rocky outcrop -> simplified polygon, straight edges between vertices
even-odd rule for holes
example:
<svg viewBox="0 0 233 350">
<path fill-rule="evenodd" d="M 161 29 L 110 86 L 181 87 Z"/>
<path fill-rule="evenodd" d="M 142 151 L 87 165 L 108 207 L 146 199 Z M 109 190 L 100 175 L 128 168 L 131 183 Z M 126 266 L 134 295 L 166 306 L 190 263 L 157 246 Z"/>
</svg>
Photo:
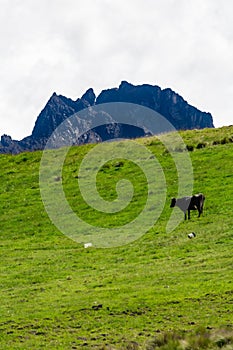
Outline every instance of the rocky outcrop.
<svg viewBox="0 0 233 350">
<path fill-rule="evenodd" d="M 148 84 L 136 85 L 123 81 L 118 88 L 113 88 L 102 91 L 97 98 L 94 92 L 91 88 L 86 91 L 83 96 L 75 101 L 64 96 L 53 93 L 46 105 L 39 115 L 36 121 L 31 135 L 19 141 L 12 140 L 10 136 L 4 135 L 1 137 L 0 148 L 0 153 L 10 153 L 15 154 L 26 151 L 42 150 L 45 146 L 48 139 L 59 125 L 72 115 L 77 114 L 75 126 L 71 123 L 62 135 L 63 139 L 67 139 L 69 144 L 78 144 L 98 142 L 116 138 L 132 138 L 141 137 L 147 135 L 147 130 L 143 127 L 138 127 L 130 125 L 116 123 L 113 116 L 105 111 L 101 111 L 101 105 L 106 103 L 117 102 L 123 102 L 130 103 L 147 107 L 163 115 L 177 130 L 210 128 L 214 127 L 212 117 L 210 113 L 202 112 L 196 108 L 190 105 L 179 95 L 170 89 L 162 89 L 158 86 L 153 86 Z M 95 118 L 102 121 L 101 125 L 90 129 Z M 88 130 L 89 130 L 79 137 L 77 136 L 79 131 L 83 129 Z M 84 117 L 82 113 L 77 113 L 89 107 Z M 99 106 L 97 113 L 93 106 Z"/>
<path fill-rule="evenodd" d="M 196 108 L 190 105 L 179 95 L 170 89 L 168 88 L 163 90 L 159 87 L 146 84 L 135 86 L 125 81 L 123 81 L 118 88 L 111 89 L 102 91 L 98 97 L 97 96 L 96 104 L 111 102 L 125 102 L 138 104 L 152 109 L 164 116 L 177 130 L 186 129 L 200 129 L 208 127 L 214 127 L 212 117 L 210 113 L 202 112 Z"/>
<path fill-rule="evenodd" d="M 4 153 L 17 154 L 23 151 L 24 149 L 20 146 L 20 142 L 12 139 L 9 135 L 4 134 L 4 135 L 1 136 L 0 145 L 0 153 Z"/>
</svg>

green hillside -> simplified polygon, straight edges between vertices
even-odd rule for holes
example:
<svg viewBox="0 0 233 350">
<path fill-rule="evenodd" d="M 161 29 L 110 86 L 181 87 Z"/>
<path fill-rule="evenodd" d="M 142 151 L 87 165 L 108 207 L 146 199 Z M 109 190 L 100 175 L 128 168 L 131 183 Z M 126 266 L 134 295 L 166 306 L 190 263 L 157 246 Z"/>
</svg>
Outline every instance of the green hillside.
<svg viewBox="0 0 233 350">
<path fill-rule="evenodd" d="M 105 249 L 92 247 L 85 249 L 83 244 L 75 242 L 60 232 L 51 222 L 44 207 L 40 194 L 39 173 L 42 152 L 24 153 L 16 156 L 0 155 L 0 208 L 1 264 L 0 349 L 149 349 L 233 349 L 233 243 L 233 126 L 216 129 L 197 130 L 181 132 L 192 161 L 194 176 L 194 193 L 203 192 L 206 198 L 203 216 L 197 218 L 197 212 L 191 212 L 191 220 L 183 221 L 170 233 L 165 230 L 172 211 L 169 200 L 178 193 L 178 174 L 170 153 L 156 137 L 142 139 L 137 142 L 152 152 L 161 164 L 166 179 L 166 202 L 158 221 L 148 232 L 128 244 Z M 105 201 L 116 200 L 116 183 L 125 178 L 131 181 L 135 189 L 131 203 L 119 213 L 100 213 L 88 206 L 82 198 L 78 186 L 78 171 L 82 159 L 95 145 L 71 147 L 65 160 L 62 176 L 66 197 L 74 212 L 92 225 L 108 228 L 120 227 L 138 216 L 146 202 L 147 181 L 139 167 L 129 160 L 121 159 L 112 160 L 103 165 L 97 176 L 97 189 Z M 184 150 L 174 144 L 174 151 L 181 155 Z M 191 232 L 196 232 L 196 237 L 192 240 L 186 236 Z M 53 177 L 54 185 L 62 179 Z"/>
</svg>

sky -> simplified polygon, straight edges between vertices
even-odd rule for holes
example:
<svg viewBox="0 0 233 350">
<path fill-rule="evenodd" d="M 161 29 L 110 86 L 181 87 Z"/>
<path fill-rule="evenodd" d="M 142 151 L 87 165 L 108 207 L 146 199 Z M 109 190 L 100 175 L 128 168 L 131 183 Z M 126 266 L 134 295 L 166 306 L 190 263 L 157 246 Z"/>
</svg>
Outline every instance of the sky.
<svg viewBox="0 0 233 350">
<path fill-rule="evenodd" d="M 97 95 L 104 89 L 119 86 L 121 81 L 125 80 L 133 84 L 141 84 L 146 83 L 172 89 L 183 97 L 187 102 L 203 111 L 212 113 L 215 127 L 233 124 L 233 0 L 56 0 L 0 0 L 0 135 L 7 134 L 18 140 L 31 134 L 36 119 L 53 92 L 64 95 L 75 100 L 83 94 L 91 86 Z"/>
</svg>

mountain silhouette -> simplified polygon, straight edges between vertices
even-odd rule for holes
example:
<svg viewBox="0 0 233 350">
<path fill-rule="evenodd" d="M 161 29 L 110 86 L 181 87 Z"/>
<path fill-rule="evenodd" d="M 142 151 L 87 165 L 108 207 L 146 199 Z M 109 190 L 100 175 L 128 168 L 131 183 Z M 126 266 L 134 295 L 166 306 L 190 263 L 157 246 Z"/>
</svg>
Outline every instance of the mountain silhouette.
<svg viewBox="0 0 233 350">
<path fill-rule="evenodd" d="M 213 119 L 211 114 L 199 110 L 195 107 L 190 105 L 178 94 L 169 88 L 161 89 L 159 86 L 146 84 L 140 85 L 134 85 L 123 80 L 118 88 L 111 88 L 103 91 L 96 97 L 92 88 L 88 89 L 82 96 L 75 101 L 62 95 L 58 95 L 54 92 L 37 118 L 31 135 L 26 137 L 20 141 L 14 140 L 8 135 L 2 135 L 0 143 L 0 153 L 8 153 L 15 154 L 26 151 L 43 150 L 49 138 L 60 124 L 73 115 L 77 114 L 78 125 L 82 126 L 86 130 L 91 123 L 96 118 L 101 118 L 104 124 L 89 130 L 77 138 L 77 130 L 72 129 L 72 125 L 63 133 L 63 138 L 68 139 L 71 144 L 95 143 L 118 138 L 135 138 L 148 135 L 146 128 L 125 124 L 120 124 L 116 122 L 110 113 L 101 110 L 101 106 L 106 103 L 121 102 L 144 106 L 156 111 L 164 117 L 178 130 L 213 128 Z M 83 113 L 78 113 L 84 109 L 89 109 L 83 118 Z M 98 113 L 95 112 L 95 106 L 98 106 Z"/>
</svg>

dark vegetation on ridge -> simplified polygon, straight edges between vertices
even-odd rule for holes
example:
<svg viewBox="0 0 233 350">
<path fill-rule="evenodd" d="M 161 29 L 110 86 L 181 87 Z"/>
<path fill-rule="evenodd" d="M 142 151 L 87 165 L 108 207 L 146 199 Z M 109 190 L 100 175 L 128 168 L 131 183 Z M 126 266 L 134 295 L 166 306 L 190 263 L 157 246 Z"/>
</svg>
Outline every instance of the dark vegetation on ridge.
<svg viewBox="0 0 233 350">
<path fill-rule="evenodd" d="M 25 151 L 42 150 L 51 134 L 64 120 L 86 108 L 100 105 L 104 103 L 119 102 L 131 103 L 141 105 L 149 108 L 159 113 L 163 116 L 178 130 L 210 128 L 214 127 L 212 117 L 210 113 L 202 112 L 196 108 L 188 104 L 180 95 L 168 88 L 163 90 L 158 86 L 154 86 L 146 84 L 135 86 L 123 80 L 118 88 L 113 88 L 104 90 L 96 97 L 92 88 L 88 89 L 84 95 L 75 101 L 62 95 L 53 94 L 39 115 L 36 121 L 31 135 L 19 141 L 13 140 L 9 135 L 2 135 L 0 143 L 0 153 L 7 153 L 16 154 Z M 72 144 L 94 143 L 116 138 L 133 138 L 147 136 L 143 124 L 141 128 L 124 124 L 117 124 L 111 115 L 106 115 L 102 125 L 88 132 L 78 139 L 73 135 Z M 94 113 L 90 108 L 84 119 L 80 116 L 79 124 L 86 125 L 94 118 L 100 117 Z M 70 137 L 70 131 L 67 131 L 66 137 Z"/>
<path fill-rule="evenodd" d="M 233 126 L 216 129 L 190 130 L 180 132 L 192 161 L 194 176 L 194 193 L 204 193 L 206 198 L 203 215 L 198 219 L 194 214 L 190 220 L 182 221 L 174 231 L 166 233 L 166 225 L 173 209 L 183 217 L 183 213 L 177 208 L 170 208 L 171 197 L 177 197 L 178 177 L 175 165 L 169 153 L 156 136 L 139 139 L 155 156 L 161 164 L 166 178 L 167 194 L 164 209 L 158 221 L 147 233 L 136 241 L 124 246 L 108 249 L 85 248 L 62 234 L 49 219 L 42 202 L 39 185 L 39 169 L 42 152 L 26 152 L 14 156 L 7 154 L 0 155 L 0 209 L 1 291 L 0 348 L 6 350 L 48 349 L 149 350 L 231 350 L 233 346 L 233 283 L 232 276 L 233 256 L 232 252 L 233 224 Z M 103 165 L 97 175 L 97 187 L 103 199 L 112 201 L 116 196 L 116 185 L 120 179 L 129 179 L 134 187 L 133 204 L 119 214 L 101 215 L 86 204 L 80 193 L 77 181 L 79 166 L 83 158 L 94 146 L 90 144 L 70 148 L 64 164 L 62 180 L 66 197 L 74 211 L 92 224 L 107 227 L 120 227 L 142 210 L 147 195 L 145 178 L 140 170 L 130 161 L 123 159 L 112 160 Z M 174 146 L 178 157 L 185 149 Z M 189 232 L 196 232 L 196 237 L 188 239 Z M 61 180 L 51 178 L 55 182 Z"/>
</svg>

